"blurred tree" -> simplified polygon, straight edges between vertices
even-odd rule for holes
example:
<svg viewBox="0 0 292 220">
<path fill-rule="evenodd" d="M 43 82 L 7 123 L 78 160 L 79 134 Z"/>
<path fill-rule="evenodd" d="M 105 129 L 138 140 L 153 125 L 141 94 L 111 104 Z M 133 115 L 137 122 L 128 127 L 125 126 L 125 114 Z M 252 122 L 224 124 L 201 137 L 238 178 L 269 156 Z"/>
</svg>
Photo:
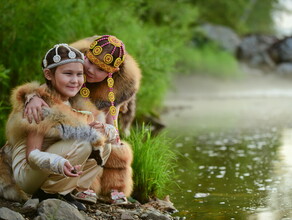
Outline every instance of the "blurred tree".
<svg viewBox="0 0 292 220">
<path fill-rule="evenodd" d="M 216 1 L 208 0 L 187 0 L 198 8 L 200 16 L 198 23 L 211 22 L 209 23 L 224 25 L 230 27 L 235 30 L 239 33 L 243 34 L 249 32 L 271 32 L 273 23 L 272 18 L 272 12 L 276 4 L 280 0 L 232 0 L 234 1 L 226 0 L 220 0 Z"/>
</svg>

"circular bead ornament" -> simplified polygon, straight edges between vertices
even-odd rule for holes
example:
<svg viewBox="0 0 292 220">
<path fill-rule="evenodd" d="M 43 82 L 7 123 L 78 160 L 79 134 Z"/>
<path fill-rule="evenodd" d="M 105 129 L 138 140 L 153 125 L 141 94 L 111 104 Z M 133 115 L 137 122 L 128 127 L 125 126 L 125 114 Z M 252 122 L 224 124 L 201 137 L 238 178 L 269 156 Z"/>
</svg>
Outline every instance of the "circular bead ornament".
<svg viewBox="0 0 292 220">
<path fill-rule="evenodd" d="M 106 54 L 103 59 L 105 60 L 103 61 L 107 64 L 110 64 L 113 60 L 113 56 L 110 54 Z"/>
<path fill-rule="evenodd" d="M 107 79 L 108 87 L 112 88 L 114 86 L 114 82 L 113 77 L 112 79 L 111 77 Z"/>
<path fill-rule="evenodd" d="M 70 51 L 68 54 L 68 56 L 71 60 L 72 59 L 76 58 L 76 53 L 74 51 Z"/>
<path fill-rule="evenodd" d="M 117 47 L 120 47 L 121 45 L 121 40 L 120 42 L 117 38 L 113 36 L 109 36 L 108 39 L 108 41 L 112 44 Z"/>
<path fill-rule="evenodd" d="M 119 67 L 119 66 L 122 62 L 121 58 L 117 58 L 114 63 L 114 67 Z"/>
<path fill-rule="evenodd" d="M 55 55 L 53 56 L 53 60 L 56 64 L 57 63 L 61 61 L 61 56 L 59 55 Z"/>
<path fill-rule="evenodd" d="M 43 61 L 43 65 L 46 69 L 47 65 L 47 60 L 45 58 Z"/>
<path fill-rule="evenodd" d="M 110 114 L 113 116 L 117 115 L 116 114 L 116 107 L 115 106 L 111 106 L 110 109 Z"/>
<path fill-rule="evenodd" d="M 108 97 L 110 102 L 114 102 L 115 101 L 115 97 L 114 92 L 112 92 L 112 91 L 108 93 Z"/>
<path fill-rule="evenodd" d="M 96 46 L 98 42 L 96 40 L 94 41 L 90 44 L 90 49 L 92 49 Z"/>
<path fill-rule="evenodd" d="M 97 46 L 92 50 L 94 51 L 92 51 L 94 55 L 97 55 L 101 54 L 102 50 L 103 50 L 101 46 Z"/>
<path fill-rule="evenodd" d="M 90 93 L 90 90 L 86 87 L 82 87 L 84 88 L 81 88 L 80 92 L 81 96 L 86 98 L 89 97 Z"/>
</svg>

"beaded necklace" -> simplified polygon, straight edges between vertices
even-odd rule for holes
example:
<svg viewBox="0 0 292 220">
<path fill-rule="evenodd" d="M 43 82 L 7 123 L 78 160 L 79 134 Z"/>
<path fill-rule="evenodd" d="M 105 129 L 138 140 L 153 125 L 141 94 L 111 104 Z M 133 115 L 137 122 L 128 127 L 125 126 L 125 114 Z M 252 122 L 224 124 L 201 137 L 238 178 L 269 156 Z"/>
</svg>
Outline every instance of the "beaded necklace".
<svg viewBox="0 0 292 220">
<path fill-rule="evenodd" d="M 115 127 L 118 133 L 119 133 L 118 126 L 117 117 L 117 113 L 115 105 L 115 95 L 113 91 L 114 81 L 114 80 L 112 77 L 112 73 L 109 73 L 108 75 L 107 82 L 109 89 L 108 98 L 111 103 L 111 105 L 109 111 L 112 117 L 114 123 L 114 127 Z M 81 96 L 85 98 L 89 103 L 90 101 L 90 97 L 89 99 L 90 94 L 90 90 L 86 87 L 86 75 L 84 75 L 84 83 L 81 88 L 80 91 Z"/>
<path fill-rule="evenodd" d="M 96 65 L 103 70 L 108 73 L 107 84 L 109 88 L 108 99 L 111 104 L 109 110 L 111 117 L 112 117 L 114 126 L 118 133 L 118 127 L 117 110 L 115 106 L 115 96 L 113 87 L 114 85 L 113 73 L 119 70 L 119 66 L 124 62 L 125 58 L 125 47 L 122 41 L 121 41 L 114 36 L 110 35 L 104 35 L 96 38 L 91 44 L 86 52 L 86 56 L 90 62 Z M 80 92 L 81 95 L 86 98 L 89 99 L 90 94 L 90 90 L 86 87 L 85 82 Z M 86 78 L 85 81 L 86 83 Z"/>
</svg>

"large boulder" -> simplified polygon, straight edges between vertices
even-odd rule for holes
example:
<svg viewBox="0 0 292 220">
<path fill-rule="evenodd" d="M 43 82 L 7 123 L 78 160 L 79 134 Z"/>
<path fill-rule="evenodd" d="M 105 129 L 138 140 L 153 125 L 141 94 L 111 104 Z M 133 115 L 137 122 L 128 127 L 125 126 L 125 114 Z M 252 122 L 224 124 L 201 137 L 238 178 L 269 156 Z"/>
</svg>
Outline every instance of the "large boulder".
<svg viewBox="0 0 292 220">
<path fill-rule="evenodd" d="M 236 55 L 237 59 L 251 66 L 256 67 L 260 67 L 267 66 L 271 67 L 275 65 L 274 64 L 269 55 L 267 51 L 278 39 L 274 36 L 268 35 L 254 34 L 250 34 L 243 37 L 242 38 L 241 42 L 238 46 L 236 51 Z"/>
<path fill-rule="evenodd" d="M 237 48 L 240 43 L 240 39 L 238 35 L 231 29 L 227 27 L 219 25 L 215 25 L 206 23 L 200 26 L 201 31 L 202 31 L 206 38 L 215 42 L 222 48 L 234 54 Z"/>
<path fill-rule="evenodd" d="M 283 39 L 276 42 L 272 44 L 268 50 L 268 52 L 271 58 L 277 65 L 283 63 L 292 63 L 292 37 L 290 36 L 291 37 L 286 37 Z"/>
</svg>

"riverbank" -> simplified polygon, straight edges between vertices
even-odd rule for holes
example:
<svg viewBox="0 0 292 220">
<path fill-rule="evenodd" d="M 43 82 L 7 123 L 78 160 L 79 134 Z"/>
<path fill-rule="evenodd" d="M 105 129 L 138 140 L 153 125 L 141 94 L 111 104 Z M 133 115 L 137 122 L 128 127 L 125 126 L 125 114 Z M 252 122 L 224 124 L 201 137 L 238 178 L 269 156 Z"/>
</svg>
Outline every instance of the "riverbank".
<svg viewBox="0 0 292 220">
<path fill-rule="evenodd" d="M 163 220 L 179 220 L 179 217 L 172 217 L 171 214 L 176 210 L 171 202 L 167 198 L 164 200 L 157 199 L 145 204 L 140 204 L 138 201 L 121 205 L 115 205 L 109 204 L 103 201 L 99 201 L 95 204 L 92 205 L 86 204 L 87 211 L 79 211 L 68 203 L 57 199 L 49 199 L 39 203 L 37 199 L 30 199 L 24 204 L 8 201 L 0 198 L 0 219 L 10 220 L 13 219 L 24 220 L 51 219 L 66 220 L 70 219 L 83 220 L 111 220 L 115 219 L 128 220 L 141 219 L 146 220 L 150 219 Z"/>
</svg>

